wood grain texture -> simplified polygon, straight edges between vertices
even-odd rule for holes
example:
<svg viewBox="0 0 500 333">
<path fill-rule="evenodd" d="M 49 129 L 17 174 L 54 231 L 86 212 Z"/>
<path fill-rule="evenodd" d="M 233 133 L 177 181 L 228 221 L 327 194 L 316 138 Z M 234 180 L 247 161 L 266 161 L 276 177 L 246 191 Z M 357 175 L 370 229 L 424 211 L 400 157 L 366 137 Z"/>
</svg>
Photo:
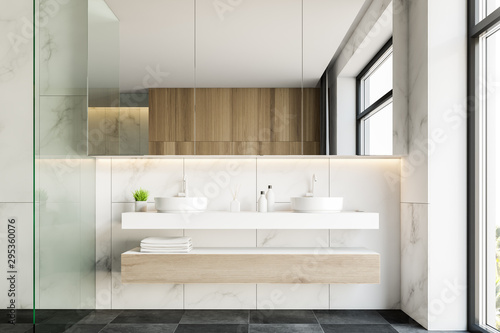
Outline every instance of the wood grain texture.
<svg viewBox="0 0 500 333">
<path fill-rule="evenodd" d="M 231 142 L 201 142 L 197 141 L 196 144 L 196 155 L 232 155 L 232 149 L 233 143 Z"/>
<path fill-rule="evenodd" d="M 232 125 L 233 129 L 232 138 L 232 142 L 257 141 L 258 139 L 260 125 L 258 121 L 259 119 L 259 98 L 261 89 L 255 88 L 234 88 L 232 91 L 232 98 L 233 104 L 232 108 L 233 112 L 232 117 Z"/>
<path fill-rule="evenodd" d="M 290 146 L 290 142 L 260 142 L 259 144 L 260 148 L 259 155 L 290 155 L 291 153 Z"/>
<path fill-rule="evenodd" d="M 256 141 L 252 142 L 233 142 L 233 149 L 232 154 L 235 155 L 260 155 L 260 143 Z"/>
<path fill-rule="evenodd" d="M 196 92 L 196 141 L 223 141 L 232 142 L 232 88 L 198 88 Z"/>
<path fill-rule="evenodd" d="M 193 88 L 155 88 L 150 90 L 149 131 L 150 155 L 188 155 L 196 153 L 196 155 L 311 155 L 319 153 L 319 143 L 319 88 L 306 88 L 303 93 L 300 88 L 202 88 L 196 89 L 196 96 Z M 302 147 L 302 139 L 310 143 Z M 196 137 L 196 151 L 193 144 Z M 194 104 L 196 98 L 196 110 Z"/>
<path fill-rule="evenodd" d="M 289 88 L 289 119 L 290 137 L 289 141 L 294 142 L 299 142 L 303 140 L 302 135 L 302 88 Z"/>
<path fill-rule="evenodd" d="M 303 96 L 304 104 L 303 102 L 304 108 L 303 126 L 304 130 L 304 141 L 316 142 L 320 142 L 320 88 L 304 88 Z"/>
<path fill-rule="evenodd" d="M 181 284 L 198 283 L 290 283 L 313 284 L 375 284 L 380 283 L 380 254 L 214 254 L 155 254 L 123 253 L 121 257 L 122 283 L 177 283 Z"/>
<path fill-rule="evenodd" d="M 319 155 L 320 153 L 320 142 L 304 142 L 303 145 L 303 155 Z"/>
<path fill-rule="evenodd" d="M 149 155 L 194 155 L 194 142 L 165 142 L 156 141 L 152 142 L 149 142 Z"/>
<path fill-rule="evenodd" d="M 195 138 L 195 123 L 194 116 L 195 112 L 194 107 L 194 88 L 175 88 L 176 103 L 175 106 L 175 141 L 180 142 L 194 142 Z"/>
</svg>

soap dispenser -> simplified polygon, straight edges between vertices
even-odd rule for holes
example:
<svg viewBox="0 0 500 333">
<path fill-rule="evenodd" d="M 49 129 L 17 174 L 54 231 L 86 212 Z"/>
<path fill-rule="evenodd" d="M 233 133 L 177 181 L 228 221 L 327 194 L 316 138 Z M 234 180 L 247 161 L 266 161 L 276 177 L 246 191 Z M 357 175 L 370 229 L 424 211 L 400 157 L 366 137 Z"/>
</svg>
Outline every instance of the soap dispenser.
<svg viewBox="0 0 500 333">
<path fill-rule="evenodd" d="M 258 201 L 258 212 L 265 213 L 267 212 L 267 201 L 265 195 L 265 191 L 261 191 L 261 195 Z"/>
<path fill-rule="evenodd" d="M 275 194 L 273 190 L 272 189 L 272 185 L 268 185 L 268 189 L 266 194 L 267 204 L 267 210 L 268 212 L 272 212 L 274 211 L 275 199 Z"/>
</svg>

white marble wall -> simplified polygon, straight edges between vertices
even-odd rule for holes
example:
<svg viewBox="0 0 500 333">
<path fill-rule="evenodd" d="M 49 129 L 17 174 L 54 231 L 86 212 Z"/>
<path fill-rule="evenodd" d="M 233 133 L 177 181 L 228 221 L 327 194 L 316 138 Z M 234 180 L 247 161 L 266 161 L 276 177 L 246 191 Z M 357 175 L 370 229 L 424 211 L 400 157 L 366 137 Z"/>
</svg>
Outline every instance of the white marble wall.
<svg viewBox="0 0 500 333">
<path fill-rule="evenodd" d="M 399 222 L 400 206 L 399 159 L 366 159 L 360 160 L 344 159 L 205 159 L 103 158 L 97 160 L 96 291 L 97 308 L 117 308 L 246 309 L 262 308 L 266 309 L 391 308 L 399 308 L 400 293 Z M 278 209 L 290 210 L 290 197 L 303 195 L 308 192 L 313 172 L 319 178 L 315 191 L 316 195 L 329 196 L 344 195 L 346 208 L 380 212 L 380 230 L 367 231 L 289 230 L 178 230 L 154 232 L 163 235 L 184 235 L 192 237 L 195 247 L 311 247 L 338 246 L 365 246 L 382 253 L 382 280 L 380 285 L 322 285 L 212 284 L 166 285 L 122 285 L 120 277 L 120 254 L 138 245 L 141 239 L 151 235 L 151 231 L 121 230 L 121 212 L 133 211 L 133 199 L 130 191 L 140 187 L 150 190 L 149 208 L 154 210 L 154 197 L 161 195 L 175 195 L 180 191 L 182 178 L 187 175 L 190 194 L 195 195 L 200 194 L 209 197 L 209 210 L 228 210 L 231 198 L 230 189 L 240 185 L 239 196 L 243 210 L 255 211 L 258 191 L 266 189 L 268 184 L 272 184 L 275 191 Z M 363 295 L 362 299 L 352 295 Z"/>
<path fill-rule="evenodd" d="M 32 308 L 33 304 L 32 253 L 33 224 L 32 159 L 33 152 L 32 145 L 32 101 L 33 91 L 32 86 L 33 60 L 32 33 L 30 28 L 33 6 L 32 1 L 27 0 L 11 1 L 2 0 L 0 4 L 2 11 L 0 22 L 0 138 L 2 143 L 0 163 L 0 226 L 0 270 L 5 273 L 7 269 L 7 225 L 9 217 L 18 217 L 17 236 L 18 241 L 17 248 L 17 268 L 18 274 L 16 304 L 17 308 Z M 7 286 L 7 280 L 3 277 L 0 281 L 0 289 L 2 293 L 0 300 L 0 307 L 6 308 L 8 300 L 6 296 Z"/>
<path fill-rule="evenodd" d="M 406 203 L 401 203 L 401 269 L 402 273 L 401 282 L 401 308 L 414 319 L 425 327 L 428 327 L 428 253 L 428 204 Z"/>
<path fill-rule="evenodd" d="M 408 60 L 409 86 L 409 154 L 402 159 L 401 182 L 402 211 L 401 220 L 402 227 L 401 246 L 402 269 L 401 273 L 402 309 L 426 328 L 433 330 L 465 330 L 467 326 L 466 313 L 466 146 L 466 65 L 467 47 L 466 1 L 446 0 L 437 2 L 428 0 L 413 0 L 408 2 L 409 56 Z M 447 12 L 447 23 L 443 25 L 442 12 Z"/>
</svg>

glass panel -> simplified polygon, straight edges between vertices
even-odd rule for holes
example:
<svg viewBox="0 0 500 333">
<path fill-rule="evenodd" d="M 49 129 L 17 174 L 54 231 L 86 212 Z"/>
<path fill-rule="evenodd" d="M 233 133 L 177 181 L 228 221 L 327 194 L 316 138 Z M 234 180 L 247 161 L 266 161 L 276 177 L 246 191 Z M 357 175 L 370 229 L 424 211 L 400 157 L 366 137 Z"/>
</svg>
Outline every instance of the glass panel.
<svg viewBox="0 0 500 333">
<path fill-rule="evenodd" d="M 500 177 L 497 176 L 500 174 L 500 136 L 497 129 L 500 128 L 500 118 L 498 114 L 500 110 L 500 91 L 497 87 L 500 82 L 500 30 L 486 38 L 486 88 L 487 150 L 486 160 L 487 166 L 486 176 L 487 178 L 487 211 L 486 215 L 487 227 L 486 225 L 487 238 L 486 242 L 487 246 L 486 256 L 487 264 L 487 278 L 486 276 L 487 299 L 486 320 L 488 325 L 500 329 L 500 323 L 500 237 L 500 210 L 497 209 L 500 207 Z"/>
<path fill-rule="evenodd" d="M 87 13 L 88 9 L 87 0 L 73 0 L 70 5 L 60 5 L 57 11 L 51 13 L 50 19 L 40 17 L 40 22 L 46 22 L 36 31 L 35 64 L 36 69 L 35 94 L 35 189 L 36 275 L 35 288 L 37 309 L 91 309 L 95 308 L 95 169 L 95 158 L 87 158 Z M 36 0 L 36 6 L 48 6 L 47 1 Z M 45 16 L 49 12 L 40 10 Z"/>
<path fill-rule="evenodd" d="M 393 63 L 392 48 L 390 54 L 383 59 L 381 63 L 374 65 L 377 67 L 368 73 L 368 77 L 363 80 L 364 98 L 364 109 L 368 108 L 371 105 L 391 90 L 393 85 Z"/>
<path fill-rule="evenodd" d="M 362 122 L 364 137 L 364 155 L 392 155 L 392 149 L 393 117 L 393 105 L 391 100 L 391 102 Z"/>
<path fill-rule="evenodd" d="M 490 14 L 498 8 L 500 7 L 500 0 L 486 0 L 486 12 L 488 16 Z"/>
</svg>

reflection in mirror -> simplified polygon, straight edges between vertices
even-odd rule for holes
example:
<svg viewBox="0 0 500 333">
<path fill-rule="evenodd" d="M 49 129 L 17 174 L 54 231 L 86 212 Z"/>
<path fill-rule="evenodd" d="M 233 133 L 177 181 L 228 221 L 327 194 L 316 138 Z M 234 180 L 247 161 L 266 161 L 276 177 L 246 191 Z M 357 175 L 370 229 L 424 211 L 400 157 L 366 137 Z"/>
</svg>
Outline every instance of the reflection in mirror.
<svg viewBox="0 0 500 333">
<path fill-rule="evenodd" d="M 229 1 L 198 0 L 93 0 L 96 9 L 89 11 L 89 143 L 95 143 L 88 153 L 94 155 L 302 155 L 337 154 L 347 131 L 355 114 L 346 116 L 341 112 L 342 98 L 352 97 L 351 104 L 355 102 L 355 94 L 343 93 L 339 83 L 343 78 L 345 60 L 354 57 L 351 39 L 359 39 L 356 30 L 370 32 L 360 23 L 380 16 L 387 6 L 387 1 L 278 0 Z M 347 139 L 355 145 L 356 135 L 355 128 Z M 367 11 L 374 8 L 375 15 Z"/>
<path fill-rule="evenodd" d="M 196 42 L 196 155 L 226 154 L 231 155 L 302 155 L 301 78 L 302 0 L 270 0 L 234 1 L 228 2 L 231 9 L 214 7 L 214 0 L 196 0 L 197 23 Z"/>
</svg>

